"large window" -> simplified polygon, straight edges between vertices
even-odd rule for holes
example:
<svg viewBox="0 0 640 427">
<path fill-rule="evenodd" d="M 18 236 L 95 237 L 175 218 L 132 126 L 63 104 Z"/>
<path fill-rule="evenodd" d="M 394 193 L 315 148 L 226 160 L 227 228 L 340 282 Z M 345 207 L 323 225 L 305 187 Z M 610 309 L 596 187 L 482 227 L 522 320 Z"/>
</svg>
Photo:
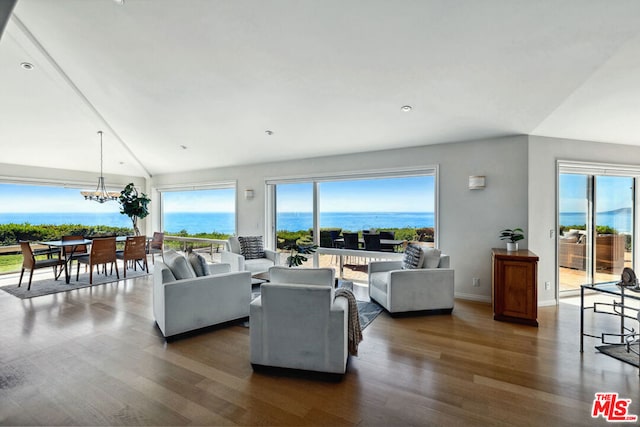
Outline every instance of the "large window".
<svg viewBox="0 0 640 427">
<path fill-rule="evenodd" d="M 234 234 L 236 230 L 236 192 L 235 187 L 223 187 L 221 188 L 209 188 L 201 189 L 162 191 L 162 227 L 165 232 L 170 235 L 197 236 L 206 236 L 214 238 L 222 238 Z"/>
<path fill-rule="evenodd" d="M 61 225 L 68 224 L 92 226 L 131 227 L 131 222 L 128 217 L 119 213 L 119 204 L 115 201 L 107 202 L 102 204 L 85 200 L 80 194 L 81 188 L 73 188 L 39 185 L 31 185 L 7 183 L 0 183 L 0 224 L 22 224 L 27 223 L 33 225 Z"/>
<path fill-rule="evenodd" d="M 435 227 L 434 176 L 415 176 L 413 177 L 364 179 L 331 181 L 319 183 L 319 206 L 320 228 L 338 228 L 349 231 L 355 231 L 375 229 L 407 230 L 415 235 L 415 230 Z"/>
<path fill-rule="evenodd" d="M 348 232 L 358 233 L 361 239 L 368 232 L 385 233 L 386 239 L 407 240 L 421 240 L 433 246 L 437 246 L 437 197 L 436 186 L 437 168 L 431 168 L 418 171 L 399 171 L 383 173 L 368 173 L 326 177 L 313 177 L 297 180 L 268 180 L 270 199 L 270 214 L 273 234 L 271 238 L 277 245 L 292 238 L 311 238 L 322 247 L 335 247 L 336 236 L 340 239 L 341 233 Z M 358 273 L 366 272 L 366 260 L 353 258 L 348 260 L 348 267 L 352 267 L 353 276 L 347 271 L 343 277 L 358 280 Z M 318 257 L 318 265 L 325 266 L 335 265 L 336 257 L 326 255 Z"/>
</svg>

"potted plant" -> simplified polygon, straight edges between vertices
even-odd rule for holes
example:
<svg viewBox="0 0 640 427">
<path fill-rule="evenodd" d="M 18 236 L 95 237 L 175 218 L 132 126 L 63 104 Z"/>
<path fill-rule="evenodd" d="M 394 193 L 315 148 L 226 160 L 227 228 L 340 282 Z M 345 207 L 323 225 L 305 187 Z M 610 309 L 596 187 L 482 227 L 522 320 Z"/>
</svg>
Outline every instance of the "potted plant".
<svg viewBox="0 0 640 427">
<path fill-rule="evenodd" d="M 308 260 L 307 255 L 314 253 L 318 247 L 310 241 L 308 236 L 298 239 L 285 240 L 282 248 L 290 251 L 290 254 L 286 260 L 288 267 L 296 267 L 301 265 Z"/>
<path fill-rule="evenodd" d="M 507 240 L 507 251 L 518 251 L 518 241 L 524 239 L 524 231 L 520 228 L 515 228 L 513 229 L 507 229 L 501 230 L 500 235 L 500 240 Z"/>
<path fill-rule="evenodd" d="M 136 236 L 141 235 L 137 224 L 138 219 L 142 219 L 149 215 L 148 205 L 150 200 L 145 193 L 138 193 L 133 183 L 129 183 L 121 192 L 118 200 L 121 207 L 120 213 L 128 216 L 132 221 L 134 231 Z"/>
</svg>

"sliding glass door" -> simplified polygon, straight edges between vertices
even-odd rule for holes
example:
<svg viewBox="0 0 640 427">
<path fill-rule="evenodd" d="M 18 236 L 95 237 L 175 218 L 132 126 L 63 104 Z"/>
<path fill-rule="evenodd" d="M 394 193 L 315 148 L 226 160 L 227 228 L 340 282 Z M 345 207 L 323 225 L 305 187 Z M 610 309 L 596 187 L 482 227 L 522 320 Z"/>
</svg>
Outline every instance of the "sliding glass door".
<svg viewBox="0 0 640 427">
<path fill-rule="evenodd" d="M 563 173 L 560 169 L 558 194 L 559 205 L 558 220 L 559 227 L 558 240 L 558 272 L 560 292 L 578 290 L 581 284 L 588 283 L 618 280 L 624 267 L 633 266 L 635 176 L 626 176 L 606 171 L 593 170 L 588 173 Z"/>
<path fill-rule="evenodd" d="M 618 176 L 595 176 L 594 214 L 595 220 L 594 256 L 595 268 L 594 278 L 596 282 L 618 280 L 624 267 L 631 267 L 632 259 L 633 226 L 634 178 Z"/>
<path fill-rule="evenodd" d="M 559 174 L 559 219 L 558 258 L 560 291 L 578 289 L 581 284 L 590 282 L 591 276 L 591 269 L 587 266 L 591 266 L 591 239 L 590 232 L 591 228 L 590 203 L 592 189 L 590 176 L 582 174 Z"/>
</svg>

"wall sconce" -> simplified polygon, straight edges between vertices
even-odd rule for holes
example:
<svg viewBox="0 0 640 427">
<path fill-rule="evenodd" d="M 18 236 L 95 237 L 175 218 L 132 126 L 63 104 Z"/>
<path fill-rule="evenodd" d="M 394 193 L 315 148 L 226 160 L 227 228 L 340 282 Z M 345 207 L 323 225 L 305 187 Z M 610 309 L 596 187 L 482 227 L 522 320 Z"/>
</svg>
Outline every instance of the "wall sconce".
<svg viewBox="0 0 640 427">
<path fill-rule="evenodd" d="M 254 190 L 250 189 L 246 189 L 244 193 L 245 197 L 246 200 L 250 200 L 253 199 L 254 195 Z"/>
<path fill-rule="evenodd" d="M 480 189 L 480 190 L 485 188 L 485 176 L 469 176 L 469 183 L 468 185 L 470 190 L 476 190 Z"/>
</svg>

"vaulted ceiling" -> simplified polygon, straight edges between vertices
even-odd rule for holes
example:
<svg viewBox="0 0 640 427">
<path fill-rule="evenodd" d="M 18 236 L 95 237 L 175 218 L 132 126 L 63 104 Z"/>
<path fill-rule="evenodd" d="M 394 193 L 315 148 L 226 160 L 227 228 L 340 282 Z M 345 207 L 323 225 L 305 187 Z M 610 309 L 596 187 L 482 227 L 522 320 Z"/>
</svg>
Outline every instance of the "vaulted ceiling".
<svg viewBox="0 0 640 427">
<path fill-rule="evenodd" d="M 104 173 L 144 176 L 180 171 L 476 139 L 514 134 L 529 134 L 636 145 L 640 145 L 640 2 L 633 0 L 482 0 L 152 0 L 18 0 L 0 38 L 0 163 L 95 171 L 99 166 L 99 129 L 104 131 Z M 0 0 L 9 12 L 12 0 Z M 33 64 L 32 70 L 23 69 L 22 63 Z M 407 104 L 413 107 L 408 113 L 400 109 Z"/>
</svg>

